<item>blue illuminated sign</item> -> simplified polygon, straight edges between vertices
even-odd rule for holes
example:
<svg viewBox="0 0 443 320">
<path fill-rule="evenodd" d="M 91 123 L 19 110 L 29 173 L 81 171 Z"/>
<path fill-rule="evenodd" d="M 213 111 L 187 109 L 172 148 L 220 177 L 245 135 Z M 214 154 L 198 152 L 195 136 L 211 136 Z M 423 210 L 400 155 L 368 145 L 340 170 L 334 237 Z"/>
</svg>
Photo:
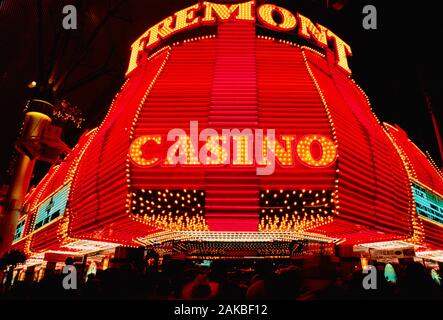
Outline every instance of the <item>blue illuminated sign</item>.
<svg viewBox="0 0 443 320">
<path fill-rule="evenodd" d="M 427 189 L 413 182 L 413 189 L 417 212 L 421 216 L 437 223 L 443 224 L 443 198 L 439 196 Z"/>
<path fill-rule="evenodd" d="M 24 219 L 18 223 L 14 236 L 14 241 L 16 241 L 22 238 L 26 221 L 26 219 Z"/>
<path fill-rule="evenodd" d="M 68 197 L 69 196 L 70 184 L 68 184 L 41 205 L 38 209 L 34 227 L 34 230 L 37 230 L 41 228 L 56 219 L 64 215 L 66 209 Z"/>
</svg>

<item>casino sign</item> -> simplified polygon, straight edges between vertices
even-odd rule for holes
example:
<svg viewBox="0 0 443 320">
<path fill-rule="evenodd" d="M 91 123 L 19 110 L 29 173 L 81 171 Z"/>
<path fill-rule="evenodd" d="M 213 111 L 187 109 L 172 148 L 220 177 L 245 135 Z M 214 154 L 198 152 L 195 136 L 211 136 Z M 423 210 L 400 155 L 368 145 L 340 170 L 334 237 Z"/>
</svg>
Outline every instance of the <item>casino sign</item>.
<svg viewBox="0 0 443 320">
<path fill-rule="evenodd" d="M 135 41 L 131 49 L 127 80 L 113 101 L 105 118 L 99 127 L 85 133 L 64 161 L 53 166 L 39 184 L 28 193 L 25 200 L 27 210 L 19 220 L 13 248 L 24 251 L 35 260 L 47 254 L 78 255 L 121 246 L 159 245 L 174 242 L 193 253 L 251 252 L 251 248 L 263 255 L 275 255 L 274 245 L 286 252 L 299 252 L 295 244 L 305 241 L 310 245 L 354 245 L 382 243 L 391 248 L 404 243 L 432 254 L 442 249 L 443 230 L 442 215 L 443 175 L 433 162 L 412 142 L 401 128 L 380 122 L 372 110 L 368 97 L 352 79 L 348 61 L 352 48 L 329 29 L 300 14 L 272 4 L 256 5 L 254 1 L 224 4 L 203 1 L 160 20 Z"/>
<path fill-rule="evenodd" d="M 168 17 L 149 29 L 139 38 L 133 43 L 131 57 L 129 67 L 127 71 L 127 76 L 138 66 L 140 54 L 145 51 L 150 51 L 161 43 L 161 41 L 170 37 L 176 33 L 201 26 L 206 26 L 215 25 L 223 21 L 247 21 L 256 23 L 259 22 L 262 26 L 271 30 L 282 32 L 289 32 L 297 29 L 299 36 L 310 40 L 320 48 L 324 48 L 328 47 L 328 42 L 332 42 L 337 64 L 348 74 L 352 73 L 348 65 L 347 57 L 352 55 L 351 47 L 331 31 L 319 24 L 314 25 L 311 20 L 298 13 L 294 13 L 284 8 L 270 4 L 261 5 L 257 9 L 254 1 L 235 4 L 220 4 L 203 1 L 203 3 L 194 5 L 180 11 Z"/>
</svg>

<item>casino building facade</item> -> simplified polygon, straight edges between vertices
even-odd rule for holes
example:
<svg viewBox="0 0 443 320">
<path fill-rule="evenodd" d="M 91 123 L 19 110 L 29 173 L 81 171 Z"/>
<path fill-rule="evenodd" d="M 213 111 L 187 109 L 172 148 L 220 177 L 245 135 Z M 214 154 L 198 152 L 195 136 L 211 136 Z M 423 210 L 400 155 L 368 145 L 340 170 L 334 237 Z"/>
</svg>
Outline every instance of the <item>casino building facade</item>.
<svg viewBox="0 0 443 320">
<path fill-rule="evenodd" d="M 299 14 L 269 4 L 257 6 L 251 1 L 238 4 L 216 4 L 204 2 L 180 11 L 150 29 L 134 43 L 126 82 L 117 95 L 101 125 L 85 133 L 66 158 L 53 166 L 43 180 L 26 195 L 24 212 L 17 227 L 13 248 L 24 251 L 34 266 L 57 255 L 62 262 L 66 256 L 90 255 L 113 252 L 114 248 L 148 246 L 163 252 L 180 251 L 188 256 L 246 256 L 291 257 L 298 247 L 304 254 L 322 247 L 334 256 L 336 247 L 366 249 L 393 249 L 412 248 L 416 257 L 443 261 L 443 174 L 429 158 L 412 142 L 401 128 L 380 122 L 372 110 L 367 96 L 352 79 L 347 61 L 352 49 L 330 30 Z M 272 133 L 261 140 L 257 132 Z M 272 164 L 272 171 L 259 172 Z"/>
</svg>

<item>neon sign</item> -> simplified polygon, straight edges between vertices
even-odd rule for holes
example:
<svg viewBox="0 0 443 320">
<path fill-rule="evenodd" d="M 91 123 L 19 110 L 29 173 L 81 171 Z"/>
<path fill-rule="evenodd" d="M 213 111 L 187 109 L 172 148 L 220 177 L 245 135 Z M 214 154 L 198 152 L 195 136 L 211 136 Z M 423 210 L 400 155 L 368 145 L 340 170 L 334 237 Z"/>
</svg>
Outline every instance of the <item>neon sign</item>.
<svg viewBox="0 0 443 320">
<path fill-rule="evenodd" d="M 416 204 L 417 212 L 420 216 L 431 220 L 437 223 L 443 224 L 443 198 L 419 185 L 419 184 L 413 182 L 413 191 Z"/>
<path fill-rule="evenodd" d="M 270 175 L 274 173 L 276 162 L 282 167 L 294 167 L 296 159 L 303 165 L 314 168 L 323 168 L 331 166 L 335 162 L 337 155 L 337 150 L 333 141 L 326 137 L 319 135 L 312 135 L 299 137 L 295 135 L 284 135 L 277 138 L 274 130 L 267 130 L 266 135 L 264 129 L 245 129 L 241 131 L 237 129 L 224 129 L 221 134 L 213 129 L 205 129 L 199 132 L 198 127 L 198 122 L 191 122 L 189 133 L 180 129 L 174 129 L 170 131 L 166 140 L 170 143 L 165 146 L 165 139 L 160 135 L 146 135 L 139 137 L 132 142 L 129 153 L 133 163 L 141 167 L 150 167 L 161 165 L 168 167 L 183 166 L 257 166 L 257 175 Z"/>
<path fill-rule="evenodd" d="M 14 236 L 14 241 L 16 241 L 22 238 L 24 232 L 24 228 L 26 223 L 26 219 L 22 219 L 18 224 L 16 228 L 16 230 Z"/>
<path fill-rule="evenodd" d="M 50 223 L 56 219 L 64 215 L 66 208 L 71 184 L 69 183 L 66 185 L 47 200 L 38 208 L 37 213 L 35 220 L 34 231 L 40 229 L 46 225 Z"/>
<path fill-rule="evenodd" d="M 177 12 L 173 15 L 168 17 L 150 28 L 132 44 L 132 50 L 128 69 L 126 74 L 127 76 L 138 67 L 143 52 L 148 52 L 158 45 L 161 41 L 166 39 L 179 32 L 201 26 L 205 26 L 216 25 L 218 21 L 235 20 L 257 22 L 262 26 L 273 31 L 288 32 L 298 29 L 298 35 L 301 37 L 311 41 L 317 46 L 321 48 L 326 48 L 330 43 L 335 54 L 336 59 L 336 63 L 346 74 L 351 74 L 347 58 L 352 55 L 351 47 L 335 34 L 325 27 L 319 24 L 315 24 L 309 19 L 298 13 L 294 13 L 284 8 L 270 4 L 264 4 L 256 8 L 255 1 L 251 1 L 234 4 L 220 4 L 204 1 Z M 278 15 L 279 19 L 275 19 Z"/>
</svg>

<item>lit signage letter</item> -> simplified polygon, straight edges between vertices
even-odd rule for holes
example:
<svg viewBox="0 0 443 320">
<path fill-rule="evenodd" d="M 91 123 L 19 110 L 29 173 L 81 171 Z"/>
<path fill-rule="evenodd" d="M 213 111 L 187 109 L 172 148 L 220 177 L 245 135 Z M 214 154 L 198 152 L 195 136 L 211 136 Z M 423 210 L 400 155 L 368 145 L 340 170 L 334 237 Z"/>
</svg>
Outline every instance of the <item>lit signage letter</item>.
<svg viewBox="0 0 443 320">
<path fill-rule="evenodd" d="M 252 161 L 253 153 L 252 155 L 253 145 L 253 138 L 252 134 L 240 135 L 233 135 L 232 137 L 234 146 L 233 165 L 244 166 L 248 166 L 253 165 L 253 159 Z"/>
<path fill-rule="evenodd" d="M 165 19 L 151 28 L 149 34 L 148 41 L 146 45 L 146 49 L 158 43 L 161 39 L 165 38 L 174 32 L 174 29 L 172 29 L 173 18 L 172 16 Z"/>
<path fill-rule="evenodd" d="M 337 156 L 337 150 L 335 144 L 329 139 L 325 137 L 317 136 L 307 136 L 300 141 L 297 146 L 297 153 L 300 160 L 305 164 L 309 166 L 316 167 L 327 167 L 331 165 L 335 160 Z M 318 143 L 321 148 L 321 154 L 320 159 L 314 159 L 312 149 L 313 143 Z"/>
<path fill-rule="evenodd" d="M 189 136 L 180 136 L 176 142 L 169 149 L 167 155 L 167 159 L 164 164 L 172 166 L 180 164 L 183 165 L 200 165 L 196 149 Z"/>
<path fill-rule="evenodd" d="M 162 39 L 182 30 L 193 26 L 199 24 L 201 19 L 196 16 L 196 12 L 201 8 L 199 3 L 178 12 L 173 16 L 168 17 L 156 25 L 147 30 L 144 34 L 133 43 L 131 47 L 131 54 L 129 66 L 125 76 L 127 76 L 138 67 L 138 61 L 140 53 L 152 46 L 156 44 Z M 175 28 L 171 27 L 175 17 Z"/>
<path fill-rule="evenodd" d="M 138 67 L 138 61 L 140 53 L 147 49 L 147 48 L 156 44 L 160 41 L 160 39 L 166 37 L 175 31 L 171 27 L 173 20 L 172 16 L 165 19 L 161 22 L 146 31 L 140 38 L 135 41 L 131 47 L 131 51 L 132 49 L 130 60 L 129 67 L 126 73 L 127 77 L 132 71 Z"/>
<path fill-rule="evenodd" d="M 160 145 L 163 139 L 159 136 L 143 136 L 138 138 L 131 144 L 130 149 L 130 156 L 133 162 L 138 165 L 143 167 L 147 167 L 156 165 L 160 160 L 158 157 L 156 157 L 149 159 L 144 158 L 144 154 L 143 150 L 149 142 L 153 142 L 158 145 Z"/>
<path fill-rule="evenodd" d="M 195 5 L 194 5 L 178 12 L 175 14 L 176 20 L 175 24 L 174 33 L 193 26 L 199 24 L 201 20 L 201 18 L 200 17 L 196 17 L 196 12 L 201 8 L 200 3 Z"/>
<path fill-rule="evenodd" d="M 229 155 L 225 146 L 227 145 L 227 137 L 217 136 L 209 136 L 206 143 L 202 148 L 200 154 L 200 158 L 203 164 L 208 165 L 222 165 L 228 163 L 228 159 Z"/>
<path fill-rule="evenodd" d="M 280 31 L 290 31 L 296 28 L 297 24 L 297 20 L 293 13 L 283 8 L 274 5 L 266 4 L 261 6 L 258 10 L 258 17 L 261 23 L 269 28 L 273 30 Z M 276 12 L 282 17 L 282 23 L 277 23 L 274 19 L 273 13 Z"/>
<path fill-rule="evenodd" d="M 327 29 L 327 35 L 328 39 L 333 39 L 335 43 L 335 51 L 336 61 L 337 65 L 343 69 L 347 74 L 351 74 L 352 72 L 349 67 L 347 58 L 348 56 L 352 56 L 352 52 L 351 47 L 340 38 L 331 31 Z"/>
<path fill-rule="evenodd" d="M 271 161 L 269 152 L 271 152 L 275 155 L 275 159 L 279 161 L 282 166 L 291 166 L 294 164 L 293 151 L 293 141 L 295 141 L 295 136 L 282 136 L 282 139 L 285 143 L 285 147 L 277 140 L 275 138 L 271 139 L 269 137 L 265 137 L 263 144 L 262 150 L 263 154 L 260 161 L 257 161 L 259 165 L 266 165 L 270 164 L 273 160 Z"/>
<path fill-rule="evenodd" d="M 140 53 L 144 51 L 146 37 L 149 36 L 150 30 L 148 30 L 139 38 L 132 44 L 131 49 L 131 53 L 129 65 L 126 75 L 127 76 L 138 67 L 138 61 Z"/>
<path fill-rule="evenodd" d="M 274 142 L 269 142 L 267 137 L 265 140 L 267 145 L 269 146 L 270 150 L 274 150 L 275 156 L 276 159 L 280 162 L 282 166 L 291 166 L 294 164 L 293 157 L 293 141 L 295 141 L 295 137 L 293 136 L 282 136 L 282 140 L 286 143 L 284 148 L 276 139 Z"/>
<path fill-rule="evenodd" d="M 327 39 L 326 28 L 322 26 L 318 25 L 314 25 L 311 20 L 307 18 L 300 14 L 297 14 L 297 18 L 299 19 L 300 25 L 299 32 L 298 32 L 300 36 L 305 38 L 314 40 L 319 46 L 323 48 L 328 46 Z"/>
<path fill-rule="evenodd" d="M 255 17 L 253 15 L 253 11 L 254 1 L 248 1 L 250 2 L 229 5 L 227 4 L 218 4 L 207 2 L 203 2 L 203 6 L 205 7 L 205 13 L 202 22 L 207 24 L 210 23 L 216 23 L 216 19 L 215 15 L 221 20 L 228 20 L 232 18 L 239 20 L 255 21 Z M 233 15 L 237 12 L 236 16 Z"/>
</svg>

